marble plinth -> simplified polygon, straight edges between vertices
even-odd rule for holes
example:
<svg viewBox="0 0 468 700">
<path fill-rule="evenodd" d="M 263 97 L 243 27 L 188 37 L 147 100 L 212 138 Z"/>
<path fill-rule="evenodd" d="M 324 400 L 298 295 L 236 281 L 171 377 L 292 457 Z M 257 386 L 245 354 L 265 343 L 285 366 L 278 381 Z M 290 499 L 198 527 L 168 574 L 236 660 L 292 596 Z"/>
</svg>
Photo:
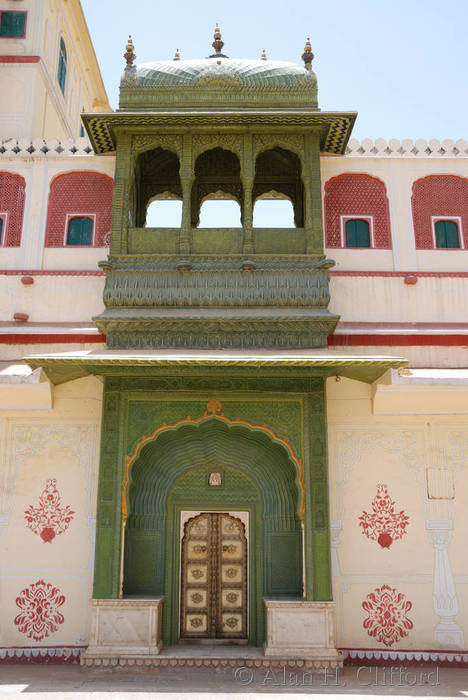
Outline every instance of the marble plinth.
<svg viewBox="0 0 468 700">
<path fill-rule="evenodd" d="M 264 599 L 266 610 L 266 640 L 264 646 L 265 657 L 278 657 L 294 659 L 311 659 L 321 662 L 321 665 L 334 667 L 342 665 L 342 656 L 335 648 L 334 627 L 335 604 L 333 602 L 293 600 L 276 600 L 268 598 Z"/>
<path fill-rule="evenodd" d="M 162 649 L 161 632 L 162 609 L 164 596 L 142 600 L 134 599 L 92 599 L 90 639 L 89 645 L 81 660 L 85 661 L 93 659 L 141 657 L 158 655 Z"/>
</svg>

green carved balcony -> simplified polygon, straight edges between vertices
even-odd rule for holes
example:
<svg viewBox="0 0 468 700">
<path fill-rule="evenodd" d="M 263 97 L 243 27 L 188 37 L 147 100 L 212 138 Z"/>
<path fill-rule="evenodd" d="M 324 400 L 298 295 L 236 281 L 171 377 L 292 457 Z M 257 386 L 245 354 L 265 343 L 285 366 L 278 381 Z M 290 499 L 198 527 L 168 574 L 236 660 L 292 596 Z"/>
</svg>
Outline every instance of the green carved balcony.
<svg viewBox="0 0 468 700">
<path fill-rule="evenodd" d="M 245 230 L 241 228 L 195 228 L 190 230 L 189 252 L 196 255 L 212 254 L 235 255 L 241 255 L 245 252 L 247 238 Z M 253 253 L 267 255 L 302 255 L 306 253 L 306 236 L 304 228 L 254 228 L 252 232 L 253 246 Z M 180 242 L 181 229 L 165 228 L 133 228 L 128 230 L 128 254 L 182 254 Z"/>
</svg>

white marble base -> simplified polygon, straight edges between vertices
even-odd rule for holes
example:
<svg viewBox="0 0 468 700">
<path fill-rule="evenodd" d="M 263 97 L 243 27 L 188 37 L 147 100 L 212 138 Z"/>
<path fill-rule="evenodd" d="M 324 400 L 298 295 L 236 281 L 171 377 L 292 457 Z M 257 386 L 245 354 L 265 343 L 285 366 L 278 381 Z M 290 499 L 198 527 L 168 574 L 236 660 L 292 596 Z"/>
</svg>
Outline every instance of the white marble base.
<svg viewBox="0 0 468 700">
<path fill-rule="evenodd" d="M 322 665 L 334 667 L 342 665 L 342 657 L 335 647 L 334 628 L 335 602 L 292 600 L 277 600 L 268 598 L 264 599 L 266 610 L 266 641 L 264 645 L 264 652 L 266 657 L 280 657 L 294 659 L 311 659 L 320 661 Z"/>
<path fill-rule="evenodd" d="M 161 633 L 161 627 L 162 609 L 164 597 L 150 599 L 92 599 L 90 642 L 82 660 L 127 657 L 137 657 L 153 656 L 159 654 L 162 648 Z"/>
</svg>

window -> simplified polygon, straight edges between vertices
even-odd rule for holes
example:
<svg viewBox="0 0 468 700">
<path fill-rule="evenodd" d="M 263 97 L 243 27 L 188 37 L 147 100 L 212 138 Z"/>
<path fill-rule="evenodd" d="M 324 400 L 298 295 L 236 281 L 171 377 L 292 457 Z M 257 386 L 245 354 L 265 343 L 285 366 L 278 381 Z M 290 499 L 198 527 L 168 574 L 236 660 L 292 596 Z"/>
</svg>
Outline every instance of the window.
<svg viewBox="0 0 468 700">
<path fill-rule="evenodd" d="M 5 38 L 25 38 L 26 22 L 27 12 L 7 11 L 0 11 L 0 37 Z"/>
<path fill-rule="evenodd" d="M 68 219 L 67 227 L 66 240 L 66 245 L 87 246 L 92 245 L 94 222 L 92 218 L 85 216 L 77 216 Z"/>
<path fill-rule="evenodd" d="M 0 246 L 4 244 L 4 229 L 6 228 L 5 224 L 6 224 L 5 220 L 5 216 L 6 215 L 0 214 Z"/>
<path fill-rule="evenodd" d="M 80 127 L 80 138 L 86 137 L 85 136 L 85 132 L 84 127 L 82 124 Z"/>
<path fill-rule="evenodd" d="M 65 44 L 63 39 L 61 39 L 60 42 L 59 56 L 58 69 L 57 79 L 60 87 L 63 94 L 65 93 L 66 77 L 67 69 L 67 54 Z"/>
<path fill-rule="evenodd" d="M 458 224 L 452 220 L 438 220 L 435 224 L 435 238 L 436 248 L 460 248 L 460 241 Z"/>
<path fill-rule="evenodd" d="M 345 247 L 350 248 L 370 248 L 371 246 L 370 226 L 368 221 L 363 219 L 348 219 L 345 224 Z"/>
</svg>

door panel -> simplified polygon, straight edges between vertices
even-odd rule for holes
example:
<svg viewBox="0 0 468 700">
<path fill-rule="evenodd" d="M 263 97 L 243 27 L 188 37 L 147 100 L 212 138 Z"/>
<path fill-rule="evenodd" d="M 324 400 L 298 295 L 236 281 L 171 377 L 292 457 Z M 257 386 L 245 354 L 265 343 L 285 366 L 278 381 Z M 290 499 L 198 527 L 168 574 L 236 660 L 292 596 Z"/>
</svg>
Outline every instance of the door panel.
<svg viewBox="0 0 468 700">
<path fill-rule="evenodd" d="M 213 638 L 247 639 L 247 543 L 243 525 L 241 521 L 224 513 L 204 513 L 186 522 L 182 544 L 181 631 L 181 639 Z"/>
</svg>

